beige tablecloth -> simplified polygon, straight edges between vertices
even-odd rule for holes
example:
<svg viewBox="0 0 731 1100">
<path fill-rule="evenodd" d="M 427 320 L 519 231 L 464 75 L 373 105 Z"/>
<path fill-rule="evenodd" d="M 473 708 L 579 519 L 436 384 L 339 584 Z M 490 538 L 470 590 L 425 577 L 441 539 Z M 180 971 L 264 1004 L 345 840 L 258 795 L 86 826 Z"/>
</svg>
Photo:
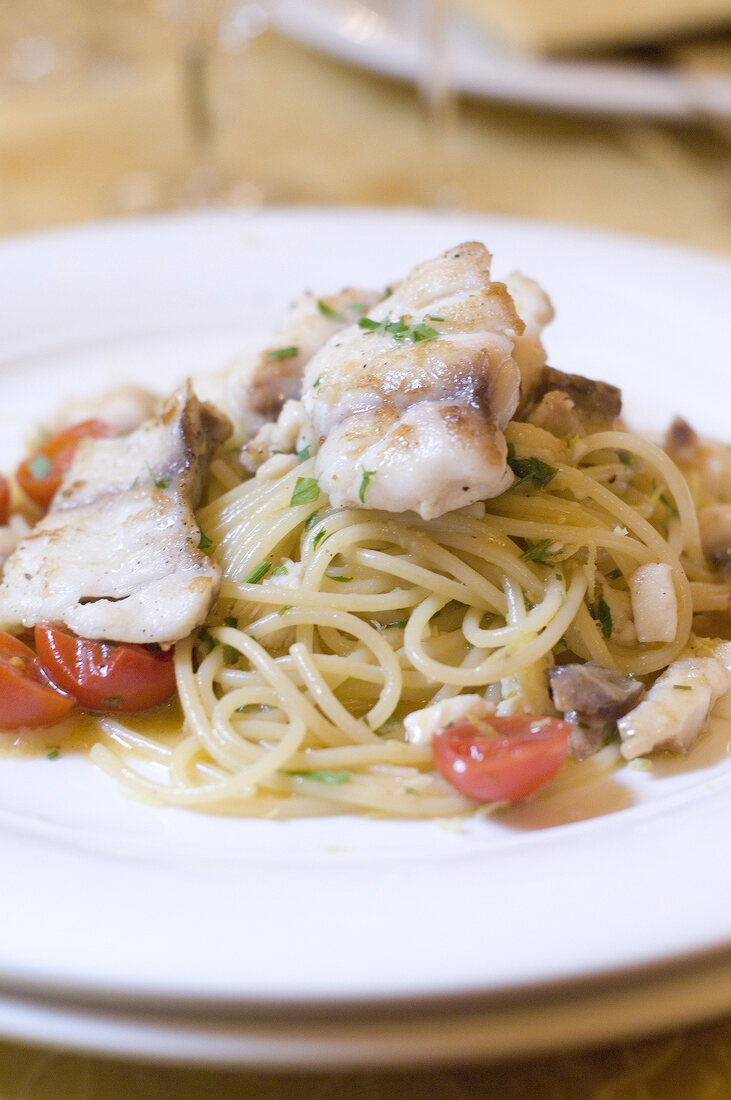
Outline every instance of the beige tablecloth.
<svg viewBox="0 0 731 1100">
<path fill-rule="evenodd" d="M 728 137 L 711 125 L 675 126 L 644 121 L 580 118 L 477 102 L 463 102 L 437 162 L 415 90 L 317 55 L 269 30 L 241 53 L 216 55 L 211 74 L 218 140 L 214 158 L 227 195 L 246 202 L 415 205 L 435 198 L 471 210 L 533 216 L 646 235 L 727 253 L 731 252 L 731 198 Z M 190 142 L 181 110 L 182 85 L 175 43 L 162 32 L 125 26 L 97 43 L 83 71 L 52 72 L 41 80 L 5 81 L 0 93 L 0 234 L 169 207 L 190 201 Z M 436 1100 L 488 1097 L 504 1100 L 701 1100 L 731 1096 L 731 1025 L 722 1021 L 677 1034 L 586 1053 L 571 1053 L 496 1066 L 387 1074 L 278 1075 L 153 1068 L 0 1044 L 0 1100 L 81 1100 L 167 1098 L 358 1100 L 385 1098 Z"/>
</svg>

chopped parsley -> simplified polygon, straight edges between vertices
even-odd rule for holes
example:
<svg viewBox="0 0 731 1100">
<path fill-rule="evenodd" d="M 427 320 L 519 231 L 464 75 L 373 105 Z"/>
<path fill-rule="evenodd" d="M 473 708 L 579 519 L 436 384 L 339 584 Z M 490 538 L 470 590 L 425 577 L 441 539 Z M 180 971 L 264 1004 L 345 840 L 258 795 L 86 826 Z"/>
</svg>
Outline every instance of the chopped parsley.
<svg viewBox="0 0 731 1100">
<path fill-rule="evenodd" d="M 304 527 L 304 531 L 309 532 L 317 521 L 320 512 L 314 511 L 308 518 L 305 522 Z"/>
<path fill-rule="evenodd" d="M 352 576 L 338 575 L 328 575 L 328 579 L 339 582 L 349 582 L 353 580 Z"/>
<path fill-rule="evenodd" d="M 613 627 L 610 607 L 602 596 L 597 605 L 597 621 L 603 636 L 606 640 L 611 636 Z"/>
<path fill-rule="evenodd" d="M 270 360 L 281 360 L 295 357 L 299 352 L 299 347 L 295 345 L 268 350 L 265 357 Z"/>
<path fill-rule="evenodd" d="M 307 779 L 328 784 L 342 784 L 350 782 L 350 772 L 343 769 L 324 769 L 302 770 L 294 770 L 284 769 L 282 773 L 296 778 Z"/>
<path fill-rule="evenodd" d="M 310 446 L 309 444 L 297 452 L 296 456 L 299 463 L 302 463 L 306 461 L 310 458 Z"/>
<path fill-rule="evenodd" d="M 527 458 L 518 458 L 515 454 L 514 445 L 508 444 L 507 463 L 520 482 L 532 478 L 536 486 L 542 488 L 549 484 L 557 473 L 557 469 L 535 456 L 531 456 Z"/>
<path fill-rule="evenodd" d="M 286 612 L 292 608 L 292 605 L 285 605 L 278 609 L 277 614 L 279 616 L 283 616 Z"/>
<path fill-rule="evenodd" d="M 288 569 L 285 565 L 281 565 L 274 569 L 271 574 L 272 577 L 277 576 L 284 575 L 288 575 Z"/>
<path fill-rule="evenodd" d="M 212 545 L 212 541 L 200 528 L 199 531 L 200 537 L 198 545 L 198 549 L 203 550 L 209 549 Z"/>
<path fill-rule="evenodd" d="M 323 380 L 323 376 L 318 376 L 318 377 L 313 384 L 313 389 L 318 389 L 321 384 Z"/>
<path fill-rule="evenodd" d="M 206 627 L 201 627 L 198 633 L 199 639 L 208 646 L 209 653 L 216 647 L 221 645 L 220 639 L 214 637 Z M 234 663 L 241 655 L 240 651 L 228 644 L 223 644 L 222 649 L 223 661 L 228 664 Z M 237 625 L 236 619 L 227 618 L 225 621 L 226 625 Z"/>
<path fill-rule="evenodd" d="M 552 541 L 547 538 L 536 541 L 526 540 L 527 546 L 526 550 L 520 555 L 520 560 L 542 562 L 546 561 L 549 555 L 548 551 Z"/>
<path fill-rule="evenodd" d="M 372 478 L 376 476 L 377 471 L 369 471 L 362 467 L 361 466 L 363 472 L 358 495 L 361 502 L 364 503 L 365 499 L 365 495 L 369 484 Z"/>
<path fill-rule="evenodd" d="M 317 500 L 320 491 L 318 483 L 316 479 L 311 477 L 306 478 L 298 477 L 290 501 L 290 506 L 296 506 Z"/>
<path fill-rule="evenodd" d="M 168 476 L 157 478 L 149 463 L 147 467 L 151 479 L 155 489 L 160 491 L 166 489 L 170 483 L 170 477 Z"/>
<path fill-rule="evenodd" d="M 37 480 L 43 480 L 48 476 L 52 469 L 52 465 L 49 459 L 44 454 L 36 454 L 29 463 L 29 470 L 33 478 Z"/>
<path fill-rule="evenodd" d="M 313 543 L 313 547 L 317 547 L 318 543 L 326 536 L 327 531 L 323 528 L 314 536 Z"/>
<path fill-rule="evenodd" d="M 415 343 L 428 341 L 439 338 L 440 332 L 424 322 L 418 322 L 414 324 L 408 324 L 405 317 L 395 320 L 385 318 L 381 322 L 368 317 L 361 317 L 358 322 L 359 327 L 371 334 L 390 335 L 397 341 L 407 340 Z"/>
<path fill-rule="evenodd" d="M 233 616 L 226 616 L 224 619 L 224 624 L 232 628 L 237 629 L 238 627 L 238 620 Z"/>
<path fill-rule="evenodd" d="M 49 760 L 53 760 L 58 758 L 60 754 L 60 748 L 57 746 L 50 746 L 46 754 L 46 758 Z"/>
<path fill-rule="evenodd" d="M 326 303 L 324 299 L 317 299 L 317 305 L 318 309 L 325 318 L 331 321 L 341 323 L 346 321 L 345 315 L 341 312 L 334 309 Z"/>
<path fill-rule="evenodd" d="M 396 622 L 385 624 L 381 629 L 404 629 L 407 624 L 407 620 L 403 619 Z"/>
<path fill-rule="evenodd" d="M 692 685 L 674 684 L 673 686 L 674 690 L 688 691 L 692 691 L 693 689 Z"/>
<path fill-rule="evenodd" d="M 262 562 L 253 569 L 244 579 L 244 583 L 256 584 L 266 575 L 271 568 L 272 564 L 271 562 Z"/>
</svg>

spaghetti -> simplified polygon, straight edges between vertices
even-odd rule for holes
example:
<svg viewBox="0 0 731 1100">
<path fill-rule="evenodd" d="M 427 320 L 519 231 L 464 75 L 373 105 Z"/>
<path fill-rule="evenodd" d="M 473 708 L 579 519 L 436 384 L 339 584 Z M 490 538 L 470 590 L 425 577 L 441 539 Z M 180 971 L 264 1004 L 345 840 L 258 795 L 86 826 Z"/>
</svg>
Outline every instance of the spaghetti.
<svg viewBox="0 0 731 1100">
<path fill-rule="evenodd" d="M 514 470 L 528 471 L 503 495 L 433 519 L 332 506 L 315 479 L 312 457 L 279 476 L 238 481 L 234 464 L 221 457 L 213 466 L 208 500 L 197 518 L 224 573 L 220 596 L 204 629 L 176 647 L 175 668 L 184 719 L 177 738 L 146 737 L 118 719 L 100 718 L 101 740 L 91 758 L 126 787 L 163 804 L 240 815 L 290 817 L 359 811 L 406 817 L 445 817 L 476 808 L 435 772 L 430 745 L 409 742 L 403 722 L 409 713 L 468 692 L 479 692 L 500 710 L 515 696 L 526 713 L 554 714 L 546 672 L 565 652 L 625 674 L 650 678 L 673 662 L 688 644 L 694 613 L 723 609 L 729 588 L 703 558 L 696 509 L 685 477 L 662 449 L 628 431 L 603 431 L 567 442 L 532 424 L 513 422 L 505 430 Z M 667 565 L 677 604 L 677 629 L 671 642 L 641 644 L 622 636 L 622 609 L 628 603 L 627 579 L 640 565 Z"/>
</svg>

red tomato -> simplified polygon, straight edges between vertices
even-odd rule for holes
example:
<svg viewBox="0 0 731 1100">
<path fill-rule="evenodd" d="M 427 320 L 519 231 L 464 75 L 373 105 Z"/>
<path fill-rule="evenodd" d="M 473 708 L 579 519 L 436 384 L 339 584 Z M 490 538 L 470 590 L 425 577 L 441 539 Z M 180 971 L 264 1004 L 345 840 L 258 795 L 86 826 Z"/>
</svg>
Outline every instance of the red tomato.
<svg viewBox="0 0 731 1100">
<path fill-rule="evenodd" d="M 75 705 L 74 698 L 55 690 L 45 679 L 39 663 L 32 651 L 18 639 L 0 631 L 0 729 L 13 730 L 24 727 L 46 726 L 56 723 L 68 715 Z"/>
<path fill-rule="evenodd" d="M 95 711 L 136 712 L 163 702 L 173 694 L 176 685 L 172 649 L 165 652 L 140 645 L 95 641 L 77 637 L 51 626 L 36 626 L 35 641 L 38 657 L 54 684 L 74 695 L 81 707 Z"/>
<path fill-rule="evenodd" d="M 497 801 L 515 802 L 535 793 L 553 777 L 567 756 L 571 724 L 559 719 L 531 716 L 490 717 L 478 726 L 468 720 L 460 721 L 437 732 L 433 739 L 433 755 L 436 767 L 444 778 L 462 794 L 471 799 L 482 802 Z"/>
<path fill-rule="evenodd" d="M 88 420 L 65 429 L 54 436 L 21 462 L 16 472 L 17 481 L 26 494 L 37 504 L 44 509 L 48 507 L 73 459 L 75 453 L 82 439 L 89 437 L 102 438 L 116 434 L 115 429 L 103 421 L 97 420 Z"/>
<path fill-rule="evenodd" d="M 4 476 L 0 474 L 0 526 L 5 525 L 8 519 L 9 511 L 10 494 L 8 481 Z"/>
</svg>

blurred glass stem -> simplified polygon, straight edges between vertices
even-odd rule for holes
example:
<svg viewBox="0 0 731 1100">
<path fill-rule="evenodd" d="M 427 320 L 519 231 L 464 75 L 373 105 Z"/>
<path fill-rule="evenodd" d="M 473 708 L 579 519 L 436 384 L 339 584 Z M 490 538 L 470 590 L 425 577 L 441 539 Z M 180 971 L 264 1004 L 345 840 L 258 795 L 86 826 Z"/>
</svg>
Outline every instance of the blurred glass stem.
<svg viewBox="0 0 731 1100">
<path fill-rule="evenodd" d="M 451 28 L 452 0 L 423 0 L 418 5 L 420 22 L 419 37 L 422 48 L 419 89 L 424 111 L 425 138 L 426 150 L 424 181 L 426 202 L 440 206 L 459 206 L 460 194 L 455 182 L 452 169 L 453 151 L 452 145 L 456 123 L 458 106 L 452 71 Z"/>
</svg>

